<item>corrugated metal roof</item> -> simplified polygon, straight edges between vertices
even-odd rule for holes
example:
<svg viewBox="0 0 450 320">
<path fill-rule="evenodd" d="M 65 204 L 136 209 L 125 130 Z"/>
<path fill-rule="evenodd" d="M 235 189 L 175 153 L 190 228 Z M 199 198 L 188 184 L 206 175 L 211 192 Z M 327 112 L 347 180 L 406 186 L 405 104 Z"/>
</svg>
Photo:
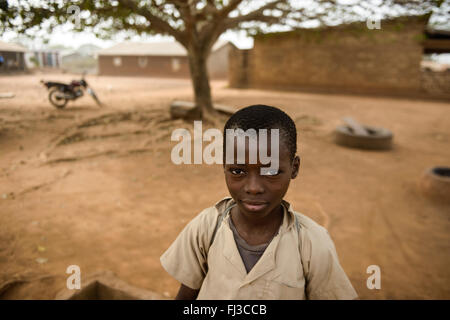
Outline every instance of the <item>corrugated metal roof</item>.
<svg viewBox="0 0 450 320">
<path fill-rule="evenodd" d="M 6 42 L 0 41 L 0 51 L 19 52 L 24 52 L 28 51 L 28 50 L 20 45 L 12 43 L 8 43 Z"/>
<path fill-rule="evenodd" d="M 186 51 L 183 46 L 176 42 L 145 43 L 127 42 L 123 42 L 109 48 L 103 49 L 98 52 L 99 55 L 122 55 L 145 56 L 186 56 Z"/>
<path fill-rule="evenodd" d="M 183 46 L 177 42 L 164 42 L 146 43 L 128 42 L 124 42 L 116 45 L 115 46 L 98 51 L 98 55 L 120 55 L 143 56 L 187 56 L 187 51 Z M 214 51 L 220 48 L 225 45 L 229 41 L 217 41 L 214 45 L 212 49 Z"/>
</svg>

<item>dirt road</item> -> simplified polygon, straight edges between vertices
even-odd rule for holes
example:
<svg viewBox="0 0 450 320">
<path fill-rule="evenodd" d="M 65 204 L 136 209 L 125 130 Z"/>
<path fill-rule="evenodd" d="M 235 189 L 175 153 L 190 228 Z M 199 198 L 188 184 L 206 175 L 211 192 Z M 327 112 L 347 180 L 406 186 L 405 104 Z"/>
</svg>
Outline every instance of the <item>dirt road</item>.
<svg viewBox="0 0 450 320">
<path fill-rule="evenodd" d="M 47 101 L 46 90 L 38 83 L 41 78 L 62 81 L 77 77 L 68 75 L 0 76 L 0 91 L 16 93 L 14 99 L 0 99 L 0 285 L 15 279 L 25 280 L 3 292 L 2 299 L 52 299 L 66 284 L 66 267 L 79 264 L 83 276 L 101 270 L 111 270 L 128 283 L 173 297 L 179 285 L 160 267 L 159 258 L 188 221 L 202 210 L 227 195 L 221 165 L 175 165 L 170 160 L 171 149 L 176 143 L 169 140 L 174 128 L 192 128 L 192 123 L 169 120 L 168 106 L 172 99 L 192 99 L 190 81 L 184 80 L 137 78 L 87 77 L 106 107 L 99 109 L 88 95 L 62 110 L 55 110 Z M 259 103 L 280 107 L 295 119 L 299 132 L 298 148 L 302 158 L 300 175 L 291 185 L 286 198 L 296 209 L 326 226 L 335 242 L 341 263 L 362 299 L 450 299 L 450 206 L 437 204 L 421 195 L 417 186 L 424 169 L 437 165 L 450 165 L 450 103 L 374 97 L 228 89 L 224 81 L 212 82 L 214 101 L 237 108 Z M 364 124 L 389 128 L 394 134 L 394 149 L 385 153 L 344 148 L 334 144 L 332 132 L 344 116 L 351 116 Z M 381 269 L 381 290 L 369 290 L 366 285 L 368 265 L 378 265 Z"/>
</svg>

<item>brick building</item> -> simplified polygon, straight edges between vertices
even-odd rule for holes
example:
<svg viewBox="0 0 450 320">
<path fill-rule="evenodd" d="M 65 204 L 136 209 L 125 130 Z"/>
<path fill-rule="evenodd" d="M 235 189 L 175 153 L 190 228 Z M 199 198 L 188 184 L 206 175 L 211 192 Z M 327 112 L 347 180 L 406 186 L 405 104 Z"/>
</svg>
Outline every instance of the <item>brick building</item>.
<svg viewBox="0 0 450 320">
<path fill-rule="evenodd" d="M 59 51 L 55 50 L 31 50 L 25 54 L 25 61 L 28 68 L 55 68 L 55 69 L 60 67 L 60 60 Z"/>
<path fill-rule="evenodd" d="M 2 62 L 0 66 L 0 74 L 3 73 L 18 72 L 25 71 L 26 67 L 25 63 L 24 56 L 27 50 L 27 49 L 17 44 L 0 41 L 0 54 Z"/>
<path fill-rule="evenodd" d="M 412 93 L 423 94 L 421 63 L 424 54 L 425 32 L 428 16 L 418 16 L 416 17 L 403 17 L 391 20 L 381 20 L 381 29 L 369 29 L 365 22 L 360 22 L 337 26 L 317 29 L 303 29 L 298 31 L 258 35 L 254 39 L 254 48 L 249 50 L 233 49 L 230 53 L 230 66 L 229 81 L 231 87 L 244 87 L 301 90 L 325 92 L 380 93 L 407 95 Z"/>
<path fill-rule="evenodd" d="M 98 66 L 100 75 L 140 76 L 163 77 L 175 77 L 186 78 L 190 77 L 189 65 L 186 51 L 183 46 L 176 42 L 142 43 L 133 43 L 125 42 L 106 49 L 98 51 Z M 208 70 L 211 78 L 227 78 L 229 69 L 228 62 L 228 58 L 230 49 L 235 47 L 229 42 L 225 42 L 219 41 L 213 47 L 208 62 Z"/>
</svg>

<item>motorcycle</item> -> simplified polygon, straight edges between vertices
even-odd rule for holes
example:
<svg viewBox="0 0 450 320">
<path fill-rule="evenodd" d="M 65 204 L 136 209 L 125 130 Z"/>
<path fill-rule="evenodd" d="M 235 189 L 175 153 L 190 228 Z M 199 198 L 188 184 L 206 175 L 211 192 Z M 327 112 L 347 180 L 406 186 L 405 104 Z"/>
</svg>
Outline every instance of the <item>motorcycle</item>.
<svg viewBox="0 0 450 320">
<path fill-rule="evenodd" d="M 83 96 L 85 90 L 90 94 L 99 106 L 103 106 L 102 105 L 94 91 L 88 84 L 84 77 L 84 73 L 80 81 L 73 80 L 68 84 L 57 82 L 47 81 L 41 80 L 41 83 L 43 83 L 49 91 L 48 98 L 52 105 L 59 109 L 64 108 L 70 100 L 75 100 Z"/>
</svg>

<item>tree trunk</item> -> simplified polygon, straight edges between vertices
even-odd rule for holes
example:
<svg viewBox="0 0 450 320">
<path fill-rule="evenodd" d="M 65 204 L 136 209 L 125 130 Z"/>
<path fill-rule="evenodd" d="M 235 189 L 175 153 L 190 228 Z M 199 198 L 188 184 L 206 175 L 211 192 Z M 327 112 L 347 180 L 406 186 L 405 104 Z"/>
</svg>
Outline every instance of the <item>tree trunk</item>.
<svg viewBox="0 0 450 320">
<path fill-rule="evenodd" d="M 209 76 L 207 70 L 207 61 L 208 55 L 205 51 L 193 48 L 188 51 L 188 55 L 191 77 L 194 91 L 195 101 L 196 105 L 198 109 L 198 114 L 199 118 L 203 118 L 206 114 L 210 114 L 214 113 L 211 95 L 211 90 L 209 82 Z"/>
</svg>

